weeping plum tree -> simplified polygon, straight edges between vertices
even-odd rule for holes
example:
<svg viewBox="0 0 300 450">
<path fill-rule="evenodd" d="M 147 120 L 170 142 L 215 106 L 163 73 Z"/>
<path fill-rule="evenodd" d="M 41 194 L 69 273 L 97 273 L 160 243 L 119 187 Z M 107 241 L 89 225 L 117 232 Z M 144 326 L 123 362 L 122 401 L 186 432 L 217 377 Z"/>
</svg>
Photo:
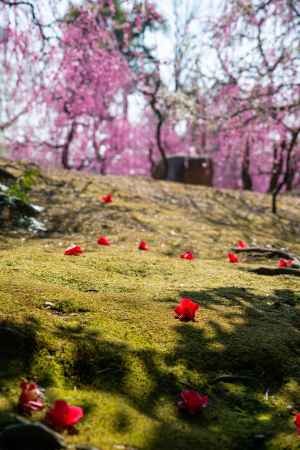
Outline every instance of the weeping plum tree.
<svg viewBox="0 0 300 450">
<path fill-rule="evenodd" d="M 104 173 L 121 169 L 119 161 L 123 160 L 123 167 L 129 167 L 136 173 L 147 174 L 154 159 L 162 158 L 166 163 L 167 154 L 189 152 L 190 142 L 189 131 L 182 138 L 176 131 L 176 125 L 184 120 L 188 131 L 192 108 L 192 96 L 183 89 L 183 79 L 191 72 L 184 56 L 188 54 L 188 46 L 185 41 L 187 30 L 193 18 L 192 10 L 180 21 L 177 4 L 175 49 L 167 65 L 175 65 L 173 74 L 175 90 L 162 81 L 160 70 L 161 63 L 145 37 L 147 33 L 161 28 L 165 22 L 150 1 L 126 2 L 112 0 L 86 1 L 75 8 L 70 5 L 64 13 L 56 0 L 45 0 L 43 5 L 48 14 L 43 13 L 42 3 L 36 4 L 29 1 L 16 1 L 0 0 L 2 11 L 7 17 L 9 25 L 5 28 L 15 32 L 9 47 L 2 45 L 1 50 L 11 58 L 15 56 L 13 45 L 20 40 L 26 38 L 27 42 L 22 55 L 24 66 L 20 71 L 24 79 L 18 86 L 26 87 L 31 93 L 32 102 L 22 116 L 11 115 L 19 119 L 14 127 L 8 127 L 5 134 L 5 140 L 9 145 L 11 155 L 16 158 L 34 159 L 41 163 L 61 164 L 66 168 L 89 168 Z M 130 100 L 134 97 L 142 97 L 142 110 L 138 114 L 140 118 L 133 123 L 129 118 Z M 40 72 L 34 78 L 34 92 L 26 81 L 29 68 Z M 17 97 L 9 96 L 15 100 L 10 105 L 21 104 Z M 10 76 L 4 69 L 3 76 L 6 81 Z M 34 62 L 30 61 L 30 52 L 35 57 Z M 52 22 L 46 23 L 50 16 L 54 18 Z M 20 101 L 24 98 L 19 89 Z"/>
<path fill-rule="evenodd" d="M 103 132 L 103 124 L 114 119 L 115 115 L 112 110 L 112 105 L 117 102 L 116 95 L 120 97 L 120 108 L 124 109 L 124 97 L 130 89 L 133 80 L 127 62 L 119 50 L 117 40 L 113 34 L 113 30 L 107 24 L 109 13 L 113 14 L 113 3 L 108 13 L 99 7 L 97 9 L 85 8 L 79 9 L 61 26 L 62 36 L 60 44 L 62 53 L 55 65 L 59 68 L 54 73 L 43 93 L 45 101 L 50 111 L 55 111 L 55 118 L 52 131 L 62 143 L 55 145 L 61 148 L 61 161 L 64 168 L 81 167 L 88 158 L 89 144 L 93 145 L 95 160 L 99 159 L 99 149 Z M 72 149 L 72 162 L 69 154 Z"/>
<path fill-rule="evenodd" d="M 23 121 L 19 121 L 21 132 L 16 135 L 14 128 L 14 137 L 7 135 L 7 139 L 10 143 L 11 154 L 15 157 L 35 158 L 44 161 L 60 162 L 65 168 L 81 168 L 91 165 L 100 165 L 102 170 L 107 160 L 108 151 L 114 152 L 121 151 L 119 144 L 121 131 L 124 130 L 124 142 L 130 143 L 127 138 L 136 136 L 136 127 L 128 123 L 128 97 L 135 92 L 137 84 L 143 84 L 146 72 L 148 77 L 156 67 L 151 66 L 150 54 L 143 42 L 143 36 L 147 30 L 161 26 L 163 20 L 150 2 L 136 2 L 129 7 L 115 0 L 88 1 L 76 8 L 70 7 L 67 13 L 55 23 L 55 33 L 51 35 L 48 30 L 49 24 L 43 22 L 39 9 L 29 2 L 11 2 L 0 0 L 1 11 L 7 14 L 7 18 L 13 16 L 14 20 L 4 30 L 10 34 L 9 44 L 1 43 L 2 54 L 8 54 L 8 60 L 15 57 L 15 64 L 19 71 L 16 47 L 26 38 L 26 44 L 22 49 L 22 59 L 28 67 L 33 67 L 29 60 L 32 52 L 35 65 L 41 72 L 41 76 L 34 79 L 34 88 L 31 92 L 32 104 L 24 110 Z M 19 69 L 24 79 L 16 81 L 18 93 L 23 101 L 21 86 L 30 89 L 27 82 L 28 74 L 23 67 Z M 16 113 L 4 123 L 10 124 L 20 116 Z M 30 34 L 28 28 L 33 21 L 36 26 L 35 33 Z M 25 25 L 18 29 L 20 16 Z M 4 68 L 3 76 L 8 78 L 10 73 Z M 118 127 L 118 142 L 114 142 L 116 129 Z M 48 64 L 42 64 L 46 59 Z"/>
<path fill-rule="evenodd" d="M 226 159 L 234 158 L 239 161 L 239 167 L 243 166 L 244 174 L 248 179 L 248 187 L 253 182 L 249 177 L 256 177 L 258 185 L 268 175 L 266 187 L 272 194 L 272 212 L 277 213 L 277 196 L 284 188 L 289 189 L 298 182 L 300 155 L 300 57 L 299 53 L 300 37 L 300 9 L 298 0 L 227 0 L 222 13 L 215 22 L 210 24 L 209 33 L 206 37 L 206 47 L 216 62 L 212 71 L 200 65 L 202 79 L 209 80 L 210 86 L 210 110 L 209 119 L 217 125 L 216 138 L 220 153 Z"/>
<path fill-rule="evenodd" d="M 172 154 L 213 156 L 218 168 L 215 180 L 218 186 L 262 190 L 273 193 L 272 210 L 276 212 L 277 196 L 283 190 L 290 190 L 299 185 L 300 147 L 300 76 L 299 45 L 300 15 L 298 2 L 294 0 L 228 0 L 216 21 L 211 20 L 203 26 L 202 41 L 194 31 L 195 4 L 182 12 L 179 1 L 174 0 L 173 51 L 164 63 L 169 72 L 168 81 L 162 78 L 162 64 L 147 38 L 148 31 L 161 29 L 165 21 L 149 1 L 126 2 L 121 0 L 86 0 L 75 7 L 70 4 L 65 10 L 58 0 L 43 0 L 36 2 L 25 0 L 0 0 L 0 77 L 0 127 L 2 139 L 13 157 L 31 159 L 44 163 L 62 165 L 67 168 L 87 168 L 101 172 L 148 174 L 154 159 L 165 159 Z"/>
</svg>

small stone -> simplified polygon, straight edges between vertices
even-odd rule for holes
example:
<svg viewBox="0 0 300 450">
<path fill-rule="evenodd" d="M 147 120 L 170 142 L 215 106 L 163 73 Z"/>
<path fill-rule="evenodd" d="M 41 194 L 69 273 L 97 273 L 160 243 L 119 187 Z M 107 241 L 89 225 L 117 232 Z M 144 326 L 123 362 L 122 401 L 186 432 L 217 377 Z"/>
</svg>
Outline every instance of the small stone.
<svg viewBox="0 0 300 450">
<path fill-rule="evenodd" d="M 27 423 L 25 424 L 13 425 L 6 428 L 0 434 L 0 448 L 4 450 L 58 450 L 67 448 L 61 436 L 46 426 L 40 423 Z"/>
<path fill-rule="evenodd" d="M 51 308 L 55 307 L 55 304 L 52 302 L 47 301 L 47 302 L 44 303 L 44 307 L 47 308 Z"/>
<path fill-rule="evenodd" d="M 9 188 L 5 185 L 1 183 L 0 184 L 0 191 L 5 192 L 7 192 Z"/>
<path fill-rule="evenodd" d="M 40 205 L 31 204 L 32 208 L 38 213 L 40 213 L 44 211 L 45 209 L 45 208 L 40 206 Z"/>
<path fill-rule="evenodd" d="M 47 230 L 47 229 L 44 223 L 36 219 L 31 217 L 29 220 L 29 230 L 30 230 L 37 233 L 40 232 L 46 232 Z"/>
</svg>

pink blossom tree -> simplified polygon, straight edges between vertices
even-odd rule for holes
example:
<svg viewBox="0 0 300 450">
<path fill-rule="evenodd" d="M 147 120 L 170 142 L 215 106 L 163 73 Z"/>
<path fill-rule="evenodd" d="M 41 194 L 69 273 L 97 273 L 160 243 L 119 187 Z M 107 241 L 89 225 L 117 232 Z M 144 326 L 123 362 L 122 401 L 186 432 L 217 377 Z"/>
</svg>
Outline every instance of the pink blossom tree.
<svg viewBox="0 0 300 450">
<path fill-rule="evenodd" d="M 211 156 L 216 162 L 216 184 L 221 187 L 264 190 L 272 193 L 275 213 L 277 196 L 283 189 L 290 190 L 300 184 L 298 172 L 300 163 L 299 136 L 300 132 L 299 33 L 299 7 L 296 1 L 270 0 L 229 0 L 217 21 L 207 23 L 203 31 L 203 42 L 199 42 L 192 25 L 194 9 L 183 18 L 180 13 L 178 0 L 174 0 L 175 15 L 174 52 L 164 64 L 170 68 L 171 81 L 166 82 L 162 76 L 162 63 L 146 38 L 148 31 L 160 28 L 165 21 L 149 1 L 126 2 L 114 0 L 87 0 L 77 7 L 71 6 L 62 14 L 57 0 L 46 1 L 54 19 L 50 22 L 41 5 L 25 0 L 0 0 L 0 11 L 7 23 L 1 24 L 0 47 L 2 85 L 8 89 L 0 91 L 2 107 L 0 127 L 12 157 L 32 159 L 42 163 L 61 165 L 66 168 L 89 169 L 101 172 L 149 174 L 154 163 L 160 158 L 167 164 L 168 156 L 178 154 Z M 132 121 L 132 99 L 141 98 L 142 107 Z M 206 63 L 210 56 L 212 62 L 211 67 Z"/>
<path fill-rule="evenodd" d="M 215 59 L 214 69 L 202 72 L 202 77 L 210 82 L 211 87 L 209 121 L 217 123 L 215 133 L 221 161 L 234 162 L 239 172 L 236 177 L 236 187 L 254 187 L 272 192 L 272 211 L 276 213 L 276 198 L 283 189 L 290 189 L 298 183 L 297 174 L 300 158 L 300 64 L 299 51 L 300 12 L 298 2 L 292 0 L 288 2 L 281 0 L 231 0 L 226 3 L 221 15 L 215 23 L 211 23 L 207 47 Z"/>
<path fill-rule="evenodd" d="M 129 124 L 120 128 L 120 123 L 128 120 L 128 96 L 134 93 L 136 84 L 141 83 L 146 72 L 151 74 L 151 65 L 153 58 L 143 42 L 143 36 L 146 31 L 162 24 L 163 20 L 149 1 L 144 4 L 136 2 L 131 8 L 121 7 L 118 1 L 99 0 L 86 2 L 82 7 L 70 8 L 64 19 L 57 24 L 57 38 L 53 43 L 49 43 L 43 23 L 38 22 L 37 31 L 43 46 L 47 45 L 47 59 L 49 63 L 40 79 L 35 81 L 35 89 L 31 92 L 34 102 L 29 112 L 37 111 L 34 127 L 30 121 L 22 124 L 23 133 L 16 139 L 12 139 L 10 146 L 12 156 L 38 159 L 42 162 L 62 163 L 63 167 L 80 169 L 91 165 L 98 166 L 103 173 L 108 160 L 113 160 L 112 155 L 108 156 L 108 152 L 114 153 L 116 149 L 120 152 L 120 132 L 124 129 L 123 142 L 127 142 Z M 24 6 L 31 6 L 29 2 L 10 2 L 2 1 L 0 5 L 5 9 L 12 8 L 15 19 L 20 14 L 25 14 Z M 26 10 L 28 23 L 37 17 L 38 11 L 32 6 Z M 38 46 L 31 41 L 32 48 L 37 51 L 33 54 L 36 59 L 36 66 L 40 68 L 42 53 L 38 53 Z M 24 61 L 29 55 L 30 44 L 24 48 Z M 21 42 L 16 33 L 11 42 Z M 118 128 L 118 143 L 115 134 L 110 131 Z M 15 56 L 15 49 L 11 48 L 11 53 Z M 116 126 L 111 125 L 116 120 Z"/>
<path fill-rule="evenodd" d="M 193 93 L 184 91 L 183 80 L 189 72 L 184 56 L 187 50 L 185 39 L 188 26 L 194 16 L 191 11 L 181 23 L 177 4 L 176 27 L 176 38 L 174 54 L 167 63 L 175 66 L 173 72 L 175 91 L 162 81 L 160 70 L 161 63 L 145 39 L 146 32 L 162 27 L 164 21 L 151 2 L 133 2 L 131 7 L 115 0 L 86 1 L 79 7 L 69 7 L 68 12 L 60 17 L 56 0 L 49 1 L 55 20 L 48 24 L 42 9 L 29 1 L 0 0 L 1 11 L 14 19 L 9 27 L 15 32 L 10 41 L 10 58 L 15 56 L 15 46 L 22 37 L 28 39 L 22 55 L 25 68 L 16 64 L 15 70 L 19 68 L 24 80 L 19 85 L 28 90 L 27 96 L 19 90 L 20 102 L 16 96 L 10 104 L 12 111 L 25 100 L 33 99 L 26 110 L 21 108 L 21 115 L 13 114 L 13 121 L 5 121 L 14 127 L 7 127 L 6 142 L 9 146 L 11 157 L 33 159 L 39 163 L 61 165 L 66 168 L 89 169 L 102 173 L 124 171 L 124 167 L 128 168 L 128 173 L 148 174 L 156 160 L 160 158 L 167 162 L 167 155 L 182 153 L 188 154 L 192 147 L 191 130 L 195 139 L 195 119 L 191 127 L 191 111 L 193 107 Z M 144 105 L 138 121 L 132 123 L 128 106 L 131 96 L 142 95 Z M 26 67 L 40 72 L 34 76 L 34 90 L 27 82 Z M 177 133 L 178 124 L 185 122 L 185 133 Z M 4 71 L 7 79 L 10 75 Z M 29 33 L 31 25 L 33 32 Z"/>
</svg>

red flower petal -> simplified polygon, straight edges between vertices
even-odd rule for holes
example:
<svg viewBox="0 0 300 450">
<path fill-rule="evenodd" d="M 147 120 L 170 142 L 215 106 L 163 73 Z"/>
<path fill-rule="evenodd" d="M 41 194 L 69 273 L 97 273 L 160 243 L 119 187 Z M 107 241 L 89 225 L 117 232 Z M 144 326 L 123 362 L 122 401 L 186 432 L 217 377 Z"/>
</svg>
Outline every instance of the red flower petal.
<svg viewBox="0 0 300 450">
<path fill-rule="evenodd" d="M 140 250 L 148 251 L 149 250 L 149 246 L 145 241 L 141 241 L 138 248 Z"/>
<path fill-rule="evenodd" d="M 195 315 L 197 311 L 199 308 L 199 304 L 193 302 L 191 299 L 187 298 L 181 298 L 180 303 L 175 309 L 175 317 L 182 321 L 186 321 L 195 320 Z"/>
<path fill-rule="evenodd" d="M 24 409 L 25 409 L 29 410 L 33 412 L 37 411 L 41 411 L 44 407 L 45 406 L 43 400 L 37 400 L 35 401 L 30 401 L 25 405 L 23 405 Z"/>
<path fill-rule="evenodd" d="M 181 391 L 180 396 L 182 400 L 178 403 L 179 408 L 184 409 L 189 413 L 191 414 L 195 414 L 197 413 L 208 405 L 208 397 L 207 395 L 203 395 L 196 391 L 190 390 L 191 391 L 185 390 L 187 391 Z"/>
<path fill-rule="evenodd" d="M 20 385 L 21 389 L 21 393 L 19 398 L 18 407 L 20 411 L 31 415 L 31 412 L 43 410 L 44 406 L 44 400 L 43 402 L 44 397 L 42 392 L 36 383 L 29 383 L 23 380 Z"/>
<path fill-rule="evenodd" d="M 105 236 L 101 236 L 97 241 L 98 245 L 109 246 L 110 244 L 109 239 Z"/>
<path fill-rule="evenodd" d="M 292 267 L 293 265 L 293 260 L 289 260 L 283 258 L 278 261 L 278 266 L 279 268 L 283 268 Z"/>
<path fill-rule="evenodd" d="M 46 415 L 46 422 L 51 426 L 55 428 L 65 428 L 73 426 L 84 416 L 83 408 L 70 405 L 63 400 L 57 400 L 52 407 L 48 411 Z"/>
<path fill-rule="evenodd" d="M 70 255 L 77 256 L 84 252 L 83 251 L 79 245 L 75 245 L 68 247 L 64 252 L 65 255 Z"/>
<path fill-rule="evenodd" d="M 233 254 L 235 253 L 229 252 L 228 255 L 227 254 L 230 263 L 238 263 L 238 259 L 237 255 Z"/>
<path fill-rule="evenodd" d="M 248 244 L 244 241 L 243 240 L 239 240 L 236 245 L 236 248 L 241 249 L 243 249 L 248 248 Z"/>
<path fill-rule="evenodd" d="M 297 432 L 300 436 L 300 413 L 297 413 L 294 418 L 294 422 L 296 427 Z"/>
<path fill-rule="evenodd" d="M 108 194 L 104 196 L 101 197 L 102 204 L 103 203 L 111 203 L 112 201 L 112 194 L 110 194 L 112 193 Z"/>
<path fill-rule="evenodd" d="M 188 260 L 193 260 L 194 258 L 193 253 L 189 251 L 187 252 L 186 252 L 180 255 L 180 258 Z"/>
</svg>

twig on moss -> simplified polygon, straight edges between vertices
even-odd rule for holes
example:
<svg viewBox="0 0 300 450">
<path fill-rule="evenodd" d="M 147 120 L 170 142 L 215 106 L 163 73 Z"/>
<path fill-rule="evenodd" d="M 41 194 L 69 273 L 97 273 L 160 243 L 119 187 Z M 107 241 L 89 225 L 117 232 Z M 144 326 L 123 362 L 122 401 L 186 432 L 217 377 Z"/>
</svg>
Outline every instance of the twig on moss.
<svg viewBox="0 0 300 450">
<path fill-rule="evenodd" d="M 233 374 L 224 374 L 214 378 L 211 382 L 212 384 L 222 382 L 228 382 L 236 380 L 246 380 L 253 381 L 257 382 L 257 378 L 253 376 Z"/>
<path fill-rule="evenodd" d="M 297 265 L 300 269 L 300 259 L 298 256 L 291 253 L 285 250 L 277 249 L 269 247 L 255 247 L 239 248 L 233 247 L 232 250 L 237 253 L 244 253 L 248 254 L 252 253 L 255 254 L 260 254 L 266 257 L 267 258 L 275 258 L 277 257 L 295 261 L 294 262 L 293 265 L 295 269 Z"/>
</svg>

